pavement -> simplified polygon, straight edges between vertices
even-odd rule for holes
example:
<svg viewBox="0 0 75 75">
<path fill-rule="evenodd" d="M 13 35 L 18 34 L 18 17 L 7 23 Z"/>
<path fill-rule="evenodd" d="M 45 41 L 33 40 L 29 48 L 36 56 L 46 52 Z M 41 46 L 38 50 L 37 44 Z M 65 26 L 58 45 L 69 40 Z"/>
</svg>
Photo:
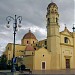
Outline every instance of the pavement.
<svg viewBox="0 0 75 75">
<path fill-rule="evenodd" d="M 29 72 L 24 72 L 22 73 L 18 71 L 14 72 L 14 74 L 9 70 L 0 70 L 0 75 L 75 75 L 75 70 L 71 70 L 67 69 L 69 70 L 50 70 L 44 71 L 46 70 L 38 71 L 32 71 L 32 74 L 29 74 Z"/>
</svg>

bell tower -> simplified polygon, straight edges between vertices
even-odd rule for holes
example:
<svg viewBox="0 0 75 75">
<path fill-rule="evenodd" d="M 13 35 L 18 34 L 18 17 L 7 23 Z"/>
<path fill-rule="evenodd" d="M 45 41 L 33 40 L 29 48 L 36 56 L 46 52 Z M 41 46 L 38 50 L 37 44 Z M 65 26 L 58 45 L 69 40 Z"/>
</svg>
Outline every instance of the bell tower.
<svg viewBox="0 0 75 75">
<path fill-rule="evenodd" d="M 54 52 L 52 51 L 56 51 L 57 47 L 56 49 L 57 45 L 57 44 L 60 44 L 57 42 L 59 39 L 59 27 L 60 27 L 58 23 L 59 18 L 58 9 L 57 5 L 56 4 L 52 2 L 52 3 L 49 4 L 47 8 L 47 16 L 46 14 L 47 22 L 47 48 L 48 50 Z"/>
<path fill-rule="evenodd" d="M 51 61 L 52 61 L 51 65 L 52 67 L 50 68 L 55 69 L 59 69 L 59 62 L 60 48 L 60 40 L 59 27 L 60 27 L 58 22 L 59 18 L 58 8 L 56 4 L 52 2 L 48 5 L 47 10 L 47 16 L 46 14 L 47 22 L 47 48 L 50 53 L 51 51 Z M 55 64 L 55 62 L 56 62 L 56 63 Z"/>
</svg>

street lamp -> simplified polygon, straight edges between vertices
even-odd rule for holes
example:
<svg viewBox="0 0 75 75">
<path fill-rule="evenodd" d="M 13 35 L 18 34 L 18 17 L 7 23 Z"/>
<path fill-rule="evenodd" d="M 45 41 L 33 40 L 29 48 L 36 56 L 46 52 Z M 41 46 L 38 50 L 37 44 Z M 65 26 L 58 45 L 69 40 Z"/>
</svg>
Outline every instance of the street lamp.
<svg viewBox="0 0 75 75">
<path fill-rule="evenodd" d="M 15 70 L 14 60 L 15 58 L 15 39 L 16 31 L 18 30 L 18 26 L 20 29 L 21 26 L 22 16 L 16 16 L 15 14 L 15 18 L 14 18 L 10 16 L 6 17 L 7 24 L 7 28 L 11 27 L 10 26 L 9 23 L 12 21 L 14 21 L 13 25 L 13 29 L 14 33 L 13 32 L 14 36 L 13 48 L 13 52 L 12 63 L 12 72 L 16 71 Z"/>
<path fill-rule="evenodd" d="M 9 60 L 8 64 L 10 65 L 10 53 L 9 56 Z"/>
<path fill-rule="evenodd" d="M 75 24 L 73 24 L 73 29 L 72 27 L 74 33 L 75 31 Z"/>
</svg>

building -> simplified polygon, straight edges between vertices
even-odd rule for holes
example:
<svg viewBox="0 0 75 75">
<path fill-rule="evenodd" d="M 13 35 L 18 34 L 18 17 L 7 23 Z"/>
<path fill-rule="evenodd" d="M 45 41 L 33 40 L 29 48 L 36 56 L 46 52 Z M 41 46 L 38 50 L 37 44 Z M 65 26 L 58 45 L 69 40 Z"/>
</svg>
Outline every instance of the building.
<svg viewBox="0 0 75 75">
<path fill-rule="evenodd" d="M 70 69 L 74 69 L 75 67 L 75 31 L 74 33 L 75 28 L 73 26 L 73 32 L 70 32 L 67 28 L 66 26 L 63 31 L 59 32 L 59 29 L 61 25 L 59 25 L 59 21 L 58 23 L 59 17 L 58 8 L 56 4 L 52 2 L 48 5 L 47 10 L 47 16 L 46 14 L 47 22 L 47 39 L 46 39 L 39 41 L 38 41 L 33 33 L 29 30 L 30 31 L 26 34 L 24 36 L 21 41 L 21 45 L 17 45 L 16 43 L 15 56 L 16 57 L 23 56 L 23 61 L 22 61 L 26 66 L 27 67 L 33 70 L 50 70 L 65 69 L 69 68 Z M 6 51 L 3 53 L 7 55 L 9 61 L 12 57 L 13 52 L 13 44 L 11 44 L 9 43 L 6 47 Z M 10 57 L 9 55 L 10 53 Z"/>
</svg>

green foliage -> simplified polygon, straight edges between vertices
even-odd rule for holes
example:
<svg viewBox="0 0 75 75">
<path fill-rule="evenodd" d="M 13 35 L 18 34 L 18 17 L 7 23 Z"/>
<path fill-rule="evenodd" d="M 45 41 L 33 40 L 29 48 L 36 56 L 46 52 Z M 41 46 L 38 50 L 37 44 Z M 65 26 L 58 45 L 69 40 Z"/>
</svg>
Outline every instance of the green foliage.
<svg viewBox="0 0 75 75">
<path fill-rule="evenodd" d="M 8 64 L 11 65 L 12 64 L 12 60 L 8 60 Z"/>
<path fill-rule="evenodd" d="M 7 63 L 7 59 L 6 55 L 2 55 L 0 61 L 0 63 Z"/>
</svg>

